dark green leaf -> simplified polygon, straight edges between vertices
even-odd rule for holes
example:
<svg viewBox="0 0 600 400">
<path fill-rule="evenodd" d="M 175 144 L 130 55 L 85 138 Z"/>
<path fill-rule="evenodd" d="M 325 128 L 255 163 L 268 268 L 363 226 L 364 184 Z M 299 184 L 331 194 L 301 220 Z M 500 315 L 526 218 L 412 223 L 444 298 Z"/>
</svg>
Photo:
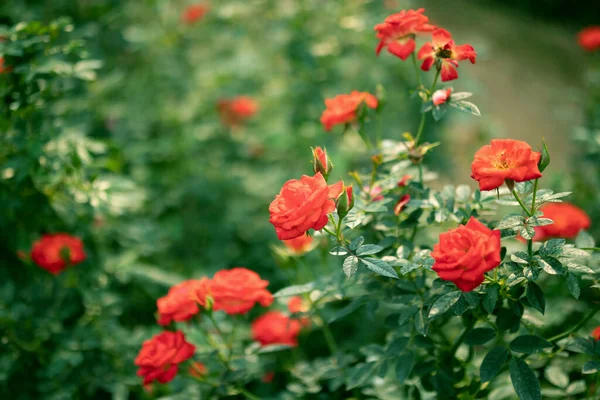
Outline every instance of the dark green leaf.
<svg viewBox="0 0 600 400">
<path fill-rule="evenodd" d="M 482 382 L 488 382 L 492 380 L 498 373 L 506 362 L 509 356 L 508 350 L 503 347 L 496 347 L 488 352 L 483 361 L 480 368 L 480 377 Z"/>
<path fill-rule="evenodd" d="M 545 298 L 543 293 L 541 289 L 538 285 L 533 282 L 529 282 L 527 286 L 527 300 L 531 306 L 542 314 L 544 314 L 545 310 Z"/>
<path fill-rule="evenodd" d="M 356 272 L 357 272 L 359 259 L 355 256 L 349 256 L 344 260 L 343 265 L 343 270 L 346 276 L 349 277 L 353 276 Z"/>
<path fill-rule="evenodd" d="M 425 309 L 421 309 L 415 314 L 414 319 L 414 325 L 416 330 L 424 336 L 428 335 L 427 334 L 428 322 L 425 315 Z"/>
<path fill-rule="evenodd" d="M 496 305 L 498 299 L 499 291 L 499 286 L 495 284 L 487 287 L 487 289 L 482 302 L 484 309 L 490 314 L 492 314 Z"/>
<path fill-rule="evenodd" d="M 520 400 L 541 400 L 541 390 L 539 382 L 534 372 L 525 361 L 517 357 L 512 357 L 509 367 L 511 380 L 514 388 Z"/>
<path fill-rule="evenodd" d="M 397 360 L 395 369 L 397 381 L 401 384 L 409 377 L 414 367 L 415 363 L 415 353 L 410 352 L 401 356 Z"/>
<path fill-rule="evenodd" d="M 540 172 L 543 172 L 549 164 L 550 162 L 550 156 L 544 139 L 542 141 L 541 157 L 538 163 L 538 168 Z"/>
<path fill-rule="evenodd" d="M 585 374 L 593 374 L 597 373 L 600 368 L 600 361 L 588 361 L 583 365 L 582 369 L 582 373 Z"/>
<path fill-rule="evenodd" d="M 496 333 L 494 329 L 488 328 L 475 328 L 468 333 L 465 338 L 465 343 L 468 345 L 482 345 L 490 341 L 496 337 Z"/>
<path fill-rule="evenodd" d="M 355 366 L 350 372 L 346 381 L 346 385 L 348 390 L 364 385 L 371 377 L 375 371 L 377 364 L 375 363 L 366 363 Z"/>
<path fill-rule="evenodd" d="M 366 244 L 368 245 L 363 245 L 358 248 L 356 252 L 356 255 L 360 256 L 369 255 L 375 254 L 383 250 L 383 247 L 377 245 L 371 244 Z"/>
<path fill-rule="evenodd" d="M 351 314 L 360 308 L 365 304 L 365 300 L 362 298 L 357 298 L 348 304 L 348 305 L 336 312 L 333 316 L 329 318 L 327 322 L 331 323 L 339 319 Z"/>
<path fill-rule="evenodd" d="M 448 107 L 444 104 L 440 105 L 437 105 L 433 107 L 433 111 L 432 114 L 435 121 L 438 121 L 442 119 L 446 112 L 447 108 Z"/>
<path fill-rule="evenodd" d="M 429 319 L 435 318 L 443 314 L 449 310 L 458 300 L 461 296 L 462 292 L 458 291 L 454 291 L 446 294 L 437 299 L 430 309 L 429 314 Z"/>
<path fill-rule="evenodd" d="M 367 268 L 376 273 L 385 276 L 398 279 L 399 278 L 394 268 L 381 259 L 373 258 L 361 258 L 360 260 Z"/>
<path fill-rule="evenodd" d="M 523 335 L 514 339 L 510 344 L 510 349 L 515 352 L 530 354 L 541 352 L 546 348 L 552 347 L 552 344 L 544 339 L 538 336 L 532 335 Z"/>
<path fill-rule="evenodd" d="M 545 272 L 552 275 L 565 275 L 567 272 L 567 270 L 559 260 L 551 256 L 542 256 L 540 262 Z"/>
<path fill-rule="evenodd" d="M 332 255 L 337 256 L 344 256 L 348 254 L 348 250 L 346 248 L 339 246 L 335 246 L 337 247 L 332 248 L 329 253 Z"/>
<path fill-rule="evenodd" d="M 407 345 L 409 341 L 409 337 L 399 337 L 390 343 L 386 351 L 387 354 L 391 356 L 396 356 L 400 353 L 403 352 Z"/>
<path fill-rule="evenodd" d="M 574 298 L 578 299 L 580 295 L 580 288 L 579 283 L 577 278 L 574 274 L 568 273 L 566 278 L 567 282 L 568 289 L 571 294 Z"/>
</svg>

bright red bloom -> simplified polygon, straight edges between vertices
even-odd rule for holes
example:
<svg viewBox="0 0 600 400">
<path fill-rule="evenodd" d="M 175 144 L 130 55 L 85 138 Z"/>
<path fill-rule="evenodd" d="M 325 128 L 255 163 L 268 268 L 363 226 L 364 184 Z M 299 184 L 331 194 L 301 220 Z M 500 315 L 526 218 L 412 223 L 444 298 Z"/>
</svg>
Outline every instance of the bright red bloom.
<svg viewBox="0 0 600 400">
<path fill-rule="evenodd" d="M 592 26 L 582 30 L 578 35 L 578 43 L 584 50 L 589 51 L 595 51 L 600 49 L 600 26 Z"/>
<path fill-rule="evenodd" d="M 550 225 L 535 227 L 536 232 L 533 241 L 544 241 L 550 238 L 559 238 L 572 239 L 576 237 L 581 230 L 587 230 L 591 224 L 591 220 L 585 211 L 574 205 L 566 202 L 560 203 L 547 203 L 539 209 L 543 212 L 543 217 L 552 219 L 554 223 Z"/>
<path fill-rule="evenodd" d="M 471 168 L 472 172 L 471 177 L 479 182 L 479 186 L 481 191 L 491 190 L 500 187 L 508 179 L 517 182 L 522 182 L 540 178 L 542 175 L 538 168 L 538 164 L 541 157 L 541 153 L 532 151 L 531 147 L 525 142 L 511 139 L 497 139 L 491 141 L 491 144 L 484 146 L 476 152 Z"/>
<path fill-rule="evenodd" d="M 432 268 L 442 280 L 452 281 L 461 291 L 468 292 L 474 289 L 484 281 L 484 274 L 498 266 L 501 262 L 500 255 L 501 248 L 500 241 L 500 231 L 496 230 L 492 231 L 472 216 L 467 224 L 451 230 L 440 235 L 440 242 L 434 246 L 431 256 L 435 261 Z"/>
<path fill-rule="evenodd" d="M 432 41 L 423 45 L 418 54 L 418 59 L 423 59 L 421 69 L 428 72 L 435 62 L 439 60 L 441 64 L 441 77 L 443 82 L 453 80 L 458 78 L 456 67 L 458 67 L 458 62 L 467 59 L 474 65 L 476 61 L 476 53 L 471 45 L 466 44 L 461 46 L 456 45 L 449 32 L 443 29 L 439 28 L 432 32 Z"/>
<path fill-rule="evenodd" d="M 328 186 L 322 175 L 318 173 L 312 177 L 304 175 L 300 180 L 293 179 L 286 182 L 269 207 L 270 217 L 269 222 L 272 223 L 280 240 L 289 240 L 304 235 L 309 229 L 320 230 L 328 223 L 328 216 L 335 208 L 335 199 L 340 195 L 343 189 L 343 182 Z"/>
<path fill-rule="evenodd" d="M 271 311 L 254 320 L 251 326 L 252 334 L 253 339 L 257 341 L 263 346 L 274 344 L 297 346 L 297 337 L 301 329 L 301 325 L 299 321 L 291 319 L 284 314 L 278 311 Z"/>
<path fill-rule="evenodd" d="M 208 12 L 209 8 L 207 5 L 201 4 L 195 4 L 187 7 L 183 13 L 181 17 L 182 21 L 187 24 L 192 24 L 196 22 L 202 18 Z"/>
<path fill-rule="evenodd" d="M 288 240 L 283 240 L 284 245 L 290 250 L 290 252 L 296 255 L 300 255 L 304 254 L 312 249 L 314 240 L 311 236 L 304 234 L 304 235 Z"/>
<path fill-rule="evenodd" d="M 65 233 L 58 233 L 54 234 L 44 234 L 41 239 L 34 243 L 31 252 L 31 258 L 37 265 L 51 273 L 57 275 L 68 266 L 72 266 L 81 263 L 86 259 L 86 255 L 82 241 L 78 238 Z"/>
<path fill-rule="evenodd" d="M 163 325 L 168 325 L 173 321 L 177 322 L 186 321 L 190 319 L 200 311 L 198 304 L 204 305 L 206 295 L 202 296 L 198 294 L 201 292 L 207 293 L 209 281 L 206 277 L 199 280 L 188 280 L 180 283 L 170 288 L 167 295 L 157 300 L 157 305 L 159 317 L 158 324 Z M 192 293 L 196 294 L 192 299 Z"/>
<path fill-rule="evenodd" d="M 220 100 L 217 105 L 221 118 L 223 124 L 231 127 L 235 127 L 243 124 L 257 113 L 259 109 L 258 103 L 253 99 L 247 96 L 238 96 L 230 99 Z"/>
<path fill-rule="evenodd" d="M 192 362 L 188 369 L 188 373 L 193 377 L 200 378 L 207 374 L 207 369 L 205 365 L 203 363 L 199 362 Z"/>
<path fill-rule="evenodd" d="M 450 97 L 452 90 L 451 88 L 446 88 L 448 89 L 443 89 L 435 91 L 432 96 L 432 100 L 434 105 L 437 105 L 444 104 Z"/>
<path fill-rule="evenodd" d="M 408 194 L 404 194 L 396 204 L 394 207 L 394 213 L 397 217 L 399 215 L 410 201 L 412 197 Z"/>
<path fill-rule="evenodd" d="M 403 187 L 407 186 L 408 182 L 410 181 L 411 177 L 410 175 L 404 175 L 400 181 L 398 181 L 397 186 L 399 187 Z"/>
<path fill-rule="evenodd" d="M 265 307 L 271 305 L 273 301 L 273 296 L 266 288 L 270 282 L 261 279 L 257 273 L 245 268 L 238 267 L 228 270 L 223 270 L 216 272 L 209 285 L 210 295 L 213 301 L 213 309 L 216 311 L 222 310 L 226 313 L 231 315 L 238 314 L 244 314 L 251 310 L 257 302 Z"/>
<path fill-rule="evenodd" d="M 383 48 L 387 47 L 389 52 L 398 57 L 404 61 L 414 52 L 416 46 L 414 38 L 417 33 L 432 32 L 436 27 L 428 23 L 429 18 L 423 15 L 424 9 L 421 8 L 417 10 L 403 10 L 399 13 L 393 14 L 387 17 L 383 23 L 378 24 L 373 28 L 377 32 L 376 36 L 380 41 L 376 49 L 376 53 L 378 56 Z"/>
<path fill-rule="evenodd" d="M 368 107 L 374 109 L 378 107 L 378 101 L 376 97 L 367 92 L 362 92 L 354 91 L 349 94 L 342 94 L 330 99 L 325 99 L 326 110 L 324 110 L 321 117 L 321 121 L 326 131 L 330 131 L 334 125 L 351 123 L 357 120 L 357 111 L 363 102 Z"/>
<path fill-rule="evenodd" d="M 195 351 L 195 346 L 185 341 L 185 337 L 181 331 L 172 332 L 170 331 L 165 331 L 144 342 L 140 351 L 134 362 L 139 368 L 136 375 L 144 378 L 143 384 L 149 384 L 155 380 L 161 383 L 166 383 L 172 380 L 178 372 L 178 364 L 192 357 Z"/>
<path fill-rule="evenodd" d="M 593 339 L 597 341 L 600 340 L 600 326 L 598 326 L 592 331 L 591 335 Z"/>
</svg>

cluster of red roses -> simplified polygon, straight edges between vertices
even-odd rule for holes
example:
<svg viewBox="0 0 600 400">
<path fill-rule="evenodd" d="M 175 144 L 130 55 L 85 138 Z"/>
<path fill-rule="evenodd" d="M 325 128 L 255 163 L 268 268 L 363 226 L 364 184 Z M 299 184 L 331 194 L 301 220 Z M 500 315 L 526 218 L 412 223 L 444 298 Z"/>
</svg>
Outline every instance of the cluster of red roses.
<svg viewBox="0 0 600 400">
<path fill-rule="evenodd" d="M 189 321 L 203 309 L 209 312 L 222 311 L 229 315 L 247 314 L 257 303 L 264 307 L 270 306 L 273 302 L 273 296 L 266 288 L 269 282 L 260 278 L 258 274 L 245 268 L 238 267 L 228 270 L 222 270 L 215 273 L 212 279 L 205 278 L 188 280 L 172 287 L 167 295 L 157 300 L 158 316 L 158 324 L 165 326 L 175 322 Z M 173 379 L 177 372 L 179 364 L 191 358 L 195 350 L 195 346 L 187 342 L 182 332 L 165 331 L 144 342 L 135 363 L 139 368 L 138 375 L 144 377 L 144 385 L 153 381 L 164 383 Z M 264 346 L 274 344 L 296 346 L 298 333 L 307 321 L 294 319 L 279 311 L 270 311 L 257 318 L 252 324 L 252 338 Z M 288 306 L 291 313 L 305 312 L 306 308 L 300 298 L 292 298 Z M 206 370 L 203 364 L 196 362 L 190 368 L 190 374 L 195 376 Z"/>
</svg>

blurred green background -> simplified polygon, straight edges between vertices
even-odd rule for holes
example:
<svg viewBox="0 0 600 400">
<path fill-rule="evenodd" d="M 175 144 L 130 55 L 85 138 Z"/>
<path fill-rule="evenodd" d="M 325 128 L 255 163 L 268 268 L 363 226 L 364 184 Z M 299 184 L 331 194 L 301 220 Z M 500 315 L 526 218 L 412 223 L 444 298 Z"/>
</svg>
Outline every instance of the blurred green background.
<svg viewBox="0 0 600 400">
<path fill-rule="evenodd" d="M 417 85 L 410 65 L 384 53 L 376 59 L 373 26 L 388 15 L 405 8 L 423 6 L 433 22 L 450 30 L 459 44 L 471 43 L 478 52 L 477 64 L 459 67 L 460 80 L 451 83 L 459 91 L 472 91 L 483 116 L 478 119 L 453 113 L 439 123 L 428 120 L 425 137 L 443 142 L 427 161 L 444 179 L 476 186 L 469 178 L 472 153 L 492 137 L 510 137 L 528 141 L 535 148 L 544 136 L 554 158 L 548 171 L 557 187 L 573 187 L 573 128 L 583 122 L 586 57 L 576 44 L 576 32 L 584 26 L 600 20 L 600 10 L 589 2 L 573 6 L 567 1 L 484 2 L 428 0 L 420 3 L 407 1 L 225 0 L 211 2 L 208 14 L 194 24 L 182 24 L 181 13 L 191 2 L 151 0 L 128 1 L 93 0 L 7 1 L 0 4 L 0 23 L 8 28 L 26 20 L 47 23 L 67 16 L 51 40 L 34 40 L 44 36 L 30 26 L 25 54 L 4 54 L 6 62 L 16 69 L 0 78 L 2 105 L 0 121 L 0 201 L 3 207 L 0 217 L 0 396 L 20 399 L 137 398 L 144 396 L 132 361 L 142 341 L 159 330 L 154 321 L 155 301 L 174 283 L 233 266 L 247 266 L 270 280 L 272 291 L 289 283 L 290 276 L 279 269 L 270 248 L 277 240 L 268 219 L 268 205 L 285 181 L 311 171 L 309 146 L 326 146 L 335 164 L 334 176 L 349 179 L 347 172 L 369 164 L 358 135 L 325 132 L 319 122 L 324 98 L 356 90 L 373 92 L 380 83 L 387 93 L 383 124 L 385 137 L 396 138 L 417 128 L 420 104 L 408 92 Z M 16 251 L 26 251 L 43 232 L 65 231 L 83 237 L 90 259 L 57 278 L 17 258 Z M 221 124 L 216 106 L 218 100 L 240 95 L 256 98 L 261 110 L 245 127 L 232 131 Z M 63 49 L 71 42 L 80 50 L 67 56 Z M 13 94 L 21 90 L 17 107 Z"/>
</svg>

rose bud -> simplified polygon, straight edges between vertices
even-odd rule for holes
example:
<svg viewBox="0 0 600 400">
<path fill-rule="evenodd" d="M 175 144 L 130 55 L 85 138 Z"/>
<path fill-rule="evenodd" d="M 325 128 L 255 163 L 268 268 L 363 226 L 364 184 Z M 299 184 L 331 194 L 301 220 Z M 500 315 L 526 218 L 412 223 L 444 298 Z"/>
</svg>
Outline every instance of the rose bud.
<svg viewBox="0 0 600 400">
<path fill-rule="evenodd" d="M 326 180 L 333 167 L 333 166 L 328 156 L 327 152 L 319 147 L 317 147 L 311 151 L 313 151 L 313 170 L 316 175 L 319 171 Z"/>
<path fill-rule="evenodd" d="M 400 214 L 409 202 L 411 200 L 411 196 L 408 194 L 404 194 L 396 204 L 394 207 L 394 215 L 399 216 Z"/>
<path fill-rule="evenodd" d="M 352 185 L 344 188 L 342 193 L 336 201 L 336 206 L 338 215 L 340 219 L 343 219 L 353 207 L 354 205 L 353 189 Z"/>
</svg>

